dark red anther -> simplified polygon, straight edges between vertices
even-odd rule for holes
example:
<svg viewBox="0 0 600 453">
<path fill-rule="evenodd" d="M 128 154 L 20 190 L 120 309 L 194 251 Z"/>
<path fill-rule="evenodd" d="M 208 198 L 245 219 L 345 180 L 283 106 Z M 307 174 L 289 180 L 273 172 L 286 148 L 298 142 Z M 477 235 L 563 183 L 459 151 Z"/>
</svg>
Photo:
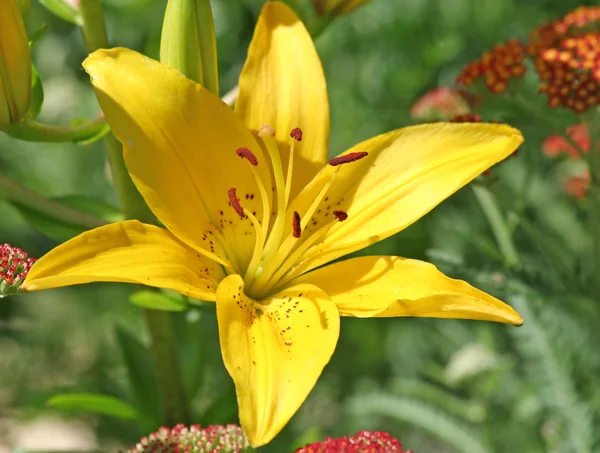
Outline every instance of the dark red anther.
<svg viewBox="0 0 600 453">
<path fill-rule="evenodd" d="M 333 166 L 337 166 L 343 164 L 353 162 L 363 158 L 367 156 L 369 152 L 355 152 L 333 158 L 328 161 L 329 165 Z"/>
<path fill-rule="evenodd" d="M 296 211 L 294 211 L 293 216 L 293 220 L 292 224 L 293 230 L 293 237 L 298 238 L 302 237 L 301 236 L 301 219 L 299 213 Z"/>
<path fill-rule="evenodd" d="M 294 128 L 290 133 L 290 137 L 294 138 L 295 140 L 300 141 L 302 140 L 302 130 L 299 128 Z"/>
<path fill-rule="evenodd" d="M 348 216 L 347 212 L 340 210 L 334 210 L 333 213 L 337 220 L 341 222 L 347 219 L 348 217 Z"/>
<path fill-rule="evenodd" d="M 258 165 L 258 161 L 256 157 L 250 149 L 243 147 L 242 148 L 238 148 L 236 151 L 237 155 L 248 160 L 253 166 L 257 166 Z"/>
<path fill-rule="evenodd" d="M 236 188 L 230 188 L 228 191 L 229 200 L 230 200 L 232 206 L 235 210 L 239 216 L 243 218 L 245 215 L 239 199 L 236 194 Z"/>
</svg>

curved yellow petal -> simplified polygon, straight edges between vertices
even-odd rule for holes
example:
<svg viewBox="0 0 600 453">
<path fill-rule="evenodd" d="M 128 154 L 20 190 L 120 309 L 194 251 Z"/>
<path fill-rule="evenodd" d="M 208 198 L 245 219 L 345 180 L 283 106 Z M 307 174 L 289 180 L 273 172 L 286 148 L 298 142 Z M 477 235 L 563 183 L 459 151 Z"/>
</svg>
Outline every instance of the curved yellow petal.
<svg viewBox="0 0 600 453">
<path fill-rule="evenodd" d="M 329 107 L 325 80 L 320 60 L 309 33 L 302 22 L 288 6 L 278 2 L 267 2 L 264 6 L 255 29 L 248 53 L 248 57 L 239 79 L 240 92 L 235 108 L 250 129 L 257 131 L 264 123 L 275 129 L 282 156 L 283 168 L 287 168 L 291 140 L 289 135 L 292 128 L 300 127 L 303 131 L 303 140 L 296 145 L 291 196 L 295 195 L 307 184 L 323 165 L 327 157 L 329 130 Z"/>
<path fill-rule="evenodd" d="M 313 284 L 323 289 L 335 303 L 341 316 L 370 317 L 392 317 L 409 316 L 443 318 L 458 318 L 501 322 L 520 326 L 524 321 L 510 306 L 463 281 L 450 278 L 441 273 L 432 263 L 392 256 L 369 256 L 351 259 L 329 265 L 308 273 L 294 280 L 293 284 L 308 283 Z"/>
<path fill-rule="evenodd" d="M 217 290 L 217 314 L 221 347 L 224 363 L 235 384 L 241 425 L 252 446 L 264 445 L 277 435 L 301 405 L 311 390 L 334 351 L 339 335 L 339 317 L 336 307 L 323 291 L 312 285 L 306 284 L 294 285 L 259 303 L 245 295 L 243 280 L 239 275 L 230 275 L 221 282 Z"/>
<path fill-rule="evenodd" d="M 214 301 L 217 286 L 224 277 L 222 266 L 202 256 L 179 240 L 171 233 L 165 229 L 132 220 L 106 225 L 84 233 L 56 247 L 37 261 L 28 274 L 22 288 L 26 291 L 35 291 L 93 282 L 124 282 L 171 289 L 188 296 L 203 300 Z"/>
<path fill-rule="evenodd" d="M 174 69 L 128 49 L 112 49 L 94 52 L 84 63 L 104 112 L 113 131 L 123 146 L 126 165 L 137 187 L 154 213 L 168 229 L 183 241 L 213 259 L 217 256 L 227 262 L 226 246 L 233 250 L 241 266 L 249 261 L 254 247 L 254 230 L 250 221 L 239 217 L 229 204 L 228 190 L 235 186 L 245 208 L 251 211 L 262 212 L 260 192 L 250 169 L 251 165 L 236 154 L 236 148 L 247 147 L 255 153 L 259 162 L 257 169 L 266 182 L 270 181 L 269 167 L 256 140 L 230 108 L 211 92 L 184 77 Z M 215 230 L 221 231 L 225 241 L 211 236 Z"/>
<path fill-rule="evenodd" d="M 302 233 L 302 240 L 306 240 L 324 225 L 334 223 L 326 235 L 307 250 L 287 276 L 287 280 L 320 265 L 384 239 L 405 228 L 417 220 L 489 167 L 511 154 L 522 143 L 523 138 L 519 131 L 506 125 L 476 123 L 468 124 L 433 123 L 401 129 L 378 136 L 355 146 L 348 152 L 368 152 L 368 157 L 336 167 L 326 166 L 294 201 L 289 209 L 303 214 L 336 171 L 335 179 L 316 213 Z M 349 217 L 343 222 L 335 222 L 333 210 L 345 210 Z"/>
</svg>

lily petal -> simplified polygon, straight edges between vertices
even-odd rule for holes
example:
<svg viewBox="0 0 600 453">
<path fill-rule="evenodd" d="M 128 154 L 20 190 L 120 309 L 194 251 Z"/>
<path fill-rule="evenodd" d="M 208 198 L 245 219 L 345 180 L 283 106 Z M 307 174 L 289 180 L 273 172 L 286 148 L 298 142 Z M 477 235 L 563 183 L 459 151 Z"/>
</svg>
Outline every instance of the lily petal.
<svg viewBox="0 0 600 453">
<path fill-rule="evenodd" d="M 311 390 L 334 351 L 339 335 L 339 316 L 335 305 L 321 289 L 309 284 L 294 285 L 259 303 L 244 295 L 244 284 L 240 275 L 230 275 L 221 282 L 217 290 L 217 312 L 221 349 L 225 365 L 235 384 L 238 402 L 240 422 L 252 446 L 264 445 L 277 435 L 301 405 Z"/>
<path fill-rule="evenodd" d="M 34 291 L 93 282 L 125 282 L 172 289 L 182 294 L 203 300 L 214 301 L 217 285 L 224 277 L 224 273 L 220 265 L 202 256 L 181 242 L 171 233 L 165 229 L 132 220 L 106 225 L 84 233 L 56 247 L 37 261 L 28 274 L 22 288 L 26 291 Z"/>
<path fill-rule="evenodd" d="M 332 298 L 342 316 L 367 317 L 401 317 L 408 316 L 442 318 L 458 318 L 501 322 L 520 326 L 524 321 L 510 306 L 461 280 L 449 278 L 437 269 L 433 264 L 416 260 L 390 256 L 369 256 L 351 259 L 326 266 L 306 274 L 295 280 L 294 284 L 309 283 L 319 286 Z"/>
<path fill-rule="evenodd" d="M 278 2 L 267 2 L 262 9 L 249 49 L 247 59 L 239 80 L 240 91 L 235 110 L 243 119 L 249 129 L 257 131 L 263 124 L 267 124 L 275 130 L 282 158 L 283 168 L 287 168 L 291 140 L 289 135 L 292 128 L 300 127 L 303 131 L 303 140 L 295 147 L 294 165 L 291 196 L 296 195 L 312 178 L 326 162 L 329 133 L 329 107 L 325 79 L 320 60 L 310 36 L 303 23 L 288 6 Z"/>
<path fill-rule="evenodd" d="M 470 124 L 433 123 L 401 129 L 381 135 L 361 143 L 348 152 L 368 152 L 368 157 L 338 167 L 326 166 L 293 202 L 289 211 L 298 211 L 301 216 L 337 170 L 334 182 L 303 234 L 303 240 L 324 225 L 334 220 L 333 210 L 342 210 L 348 213 L 347 220 L 335 223 L 321 240 L 307 250 L 287 276 L 286 281 L 320 265 L 384 239 L 409 226 L 489 167 L 511 154 L 524 139 L 519 131 L 506 125 L 476 123 Z"/>
<path fill-rule="evenodd" d="M 244 200 L 244 206 L 251 211 L 262 212 L 262 206 L 260 194 L 248 162 L 239 158 L 235 150 L 241 147 L 251 148 L 260 162 L 266 162 L 257 141 L 231 109 L 212 93 L 169 67 L 128 49 L 113 49 L 94 52 L 83 64 L 89 74 L 104 112 L 113 131 L 123 146 L 126 165 L 137 187 L 154 213 L 165 226 L 184 242 L 212 259 L 227 261 L 227 255 L 221 247 L 229 245 L 242 264 L 249 261 L 254 247 L 254 229 L 248 219 L 241 220 L 229 204 L 228 188 L 236 187 L 239 195 L 256 194 Z M 270 181 L 269 166 L 265 164 L 256 167 L 264 181 Z M 223 243 L 210 236 L 218 225 L 225 239 Z"/>
</svg>

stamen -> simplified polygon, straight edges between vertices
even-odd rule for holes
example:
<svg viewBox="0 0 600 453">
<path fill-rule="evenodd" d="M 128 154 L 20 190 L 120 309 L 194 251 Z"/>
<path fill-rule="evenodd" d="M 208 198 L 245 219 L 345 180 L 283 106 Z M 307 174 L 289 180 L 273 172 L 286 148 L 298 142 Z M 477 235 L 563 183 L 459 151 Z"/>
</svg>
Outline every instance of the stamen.
<svg viewBox="0 0 600 453">
<path fill-rule="evenodd" d="M 328 161 L 329 165 L 333 166 L 337 166 L 343 164 L 353 162 L 363 158 L 367 156 L 369 152 L 355 152 L 344 155 L 333 158 Z"/>
<path fill-rule="evenodd" d="M 302 237 L 301 236 L 301 232 L 302 232 L 300 223 L 301 219 L 299 213 L 296 211 L 294 211 L 293 216 L 292 226 L 293 228 L 293 237 L 298 238 Z"/>
<path fill-rule="evenodd" d="M 339 222 L 345 221 L 348 217 L 348 216 L 347 212 L 340 210 L 335 210 L 334 209 L 333 214 Z"/>
<path fill-rule="evenodd" d="M 267 124 L 263 124 L 260 129 L 258 133 L 259 137 L 263 137 L 266 135 L 275 136 L 275 130 L 268 125 Z"/>
<path fill-rule="evenodd" d="M 303 134 L 301 129 L 299 128 L 294 128 L 290 133 L 290 137 L 294 138 L 295 140 L 300 141 L 302 140 L 302 136 Z"/>
<path fill-rule="evenodd" d="M 244 279 L 247 284 L 251 284 L 255 275 L 262 256 L 266 230 L 263 229 L 256 218 L 251 212 L 244 208 L 244 214 L 249 218 L 253 225 L 255 230 L 255 245 L 253 253 L 245 274 Z"/>
<path fill-rule="evenodd" d="M 266 286 L 267 282 L 272 280 L 273 274 L 277 272 L 280 267 L 284 262 L 292 250 L 298 243 L 295 236 L 291 234 L 284 240 L 282 245 L 278 248 L 274 254 L 270 255 L 260 276 L 257 277 L 253 284 L 252 290 L 260 291 Z M 338 167 L 332 174 L 329 180 L 314 199 L 311 205 L 300 220 L 300 230 L 305 229 L 308 223 L 333 183 L 339 169 Z M 309 235 L 309 242 L 315 233 Z M 328 224 L 327 227 L 328 229 L 331 224 Z M 318 230 L 317 234 L 323 230 Z"/>
<path fill-rule="evenodd" d="M 238 148 L 236 151 L 237 155 L 248 160 L 253 166 L 257 166 L 258 165 L 258 161 L 256 157 L 250 149 L 243 147 L 242 148 Z"/>
<path fill-rule="evenodd" d="M 240 200 L 236 195 L 236 188 L 230 188 L 228 191 L 229 200 L 230 200 L 232 206 L 237 213 L 243 219 L 245 215 L 243 207 L 241 205 Z"/>
<path fill-rule="evenodd" d="M 279 247 L 285 226 L 284 222 L 286 209 L 285 184 L 282 166 L 280 153 L 274 136 L 275 132 L 269 126 L 265 125 L 259 130 L 259 136 L 263 141 L 270 156 L 273 168 L 273 172 L 277 198 L 277 212 L 273 227 L 265 246 L 263 259 L 268 260 L 277 249 Z"/>
<path fill-rule="evenodd" d="M 279 268 L 264 285 L 265 289 L 267 287 L 274 288 L 282 285 L 288 282 L 297 276 L 296 274 L 290 275 L 280 282 L 298 261 L 303 254 L 329 231 L 335 222 L 332 221 L 313 233 L 295 250 L 291 253 Z"/>
</svg>

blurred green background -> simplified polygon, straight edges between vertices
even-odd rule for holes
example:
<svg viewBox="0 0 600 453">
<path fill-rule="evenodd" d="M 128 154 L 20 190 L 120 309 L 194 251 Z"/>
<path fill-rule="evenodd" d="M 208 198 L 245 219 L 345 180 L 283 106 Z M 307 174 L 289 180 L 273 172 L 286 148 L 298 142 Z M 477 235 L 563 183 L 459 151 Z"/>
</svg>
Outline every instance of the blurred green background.
<svg viewBox="0 0 600 453">
<path fill-rule="evenodd" d="M 407 230 L 360 253 L 400 255 L 432 261 L 448 274 L 462 278 L 512 303 L 527 321 L 523 328 L 455 320 L 398 319 L 343 319 L 341 337 L 334 356 L 306 403 L 274 442 L 260 451 L 281 452 L 327 436 L 348 435 L 362 429 L 387 430 L 415 452 L 588 452 L 599 451 L 600 366 L 598 301 L 590 300 L 582 280 L 589 271 L 590 256 L 584 206 L 569 199 L 560 189 L 558 169 L 541 155 L 541 140 L 555 131 L 539 125 L 532 116 L 498 107 L 494 113 L 525 131 L 526 142 L 518 156 L 495 171 L 495 185 L 521 217 L 512 221 L 522 267 L 506 270 L 488 223 L 468 186 Z M 40 419 L 50 426 L 46 448 L 57 448 L 74 435 L 72 448 L 114 451 L 131 444 L 147 433 L 135 425 L 88 413 L 59 411 L 46 406 L 47 398 L 61 392 L 100 392 L 144 403 L 151 413 L 157 401 L 130 390 L 127 363 L 138 359 L 151 395 L 153 374 L 142 345 L 147 340 L 140 310 L 127 301 L 133 287 L 116 284 L 92 284 L 0 300 L 0 452 L 35 446 Z M 525 38 L 533 27 L 588 2 L 567 0 L 372 0 L 365 8 L 334 21 L 316 42 L 325 69 L 331 106 L 331 155 L 370 136 L 413 123 L 408 111 L 416 99 L 435 86 L 451 85 L 462 66 L 496 43 L 512 37 Z M 81 195 L 116 206 L 116 197 L 108 180 L 103 145 L 29 144 L 0 135 L 0 172 L 46 196 Z M 78 117 L 93 117 L 100 111 L 80 62 L 87 56 L 79 29 L 53 16 L 34 0 L 26 21 L 30 33 L 45 23 L 48 29 L 32 53 L 43 82 L 46 98 L 40 121 L 63 125 Z M 233 386 L 221 362 L 214 308 L 210 304 L 178 314 L 184 369 L 199 424 L 235 422 L 237 411 Z M 217 33 L 222 93 L 235 86 L 262 1 L 214 0 L 213 5 Z M 134 48 L 156 59 L 165 0 L 106 0 L 104 4 L 111 45 Z M 0 201 L 0 239 L 40 257 L 57 243 L 33 229 L 25 215 L 14 206 Z M 577 118 L 557 115 L 564 126 Z M 543 242 L 561 245 L 555 255 Z M 124 354 L 118 344 L 127 344 L 129 354 Z M 150 416 L 145 429 L 154 429 Z M 306 12 L 308 4 L 297 1 Z"/>
</svg>

